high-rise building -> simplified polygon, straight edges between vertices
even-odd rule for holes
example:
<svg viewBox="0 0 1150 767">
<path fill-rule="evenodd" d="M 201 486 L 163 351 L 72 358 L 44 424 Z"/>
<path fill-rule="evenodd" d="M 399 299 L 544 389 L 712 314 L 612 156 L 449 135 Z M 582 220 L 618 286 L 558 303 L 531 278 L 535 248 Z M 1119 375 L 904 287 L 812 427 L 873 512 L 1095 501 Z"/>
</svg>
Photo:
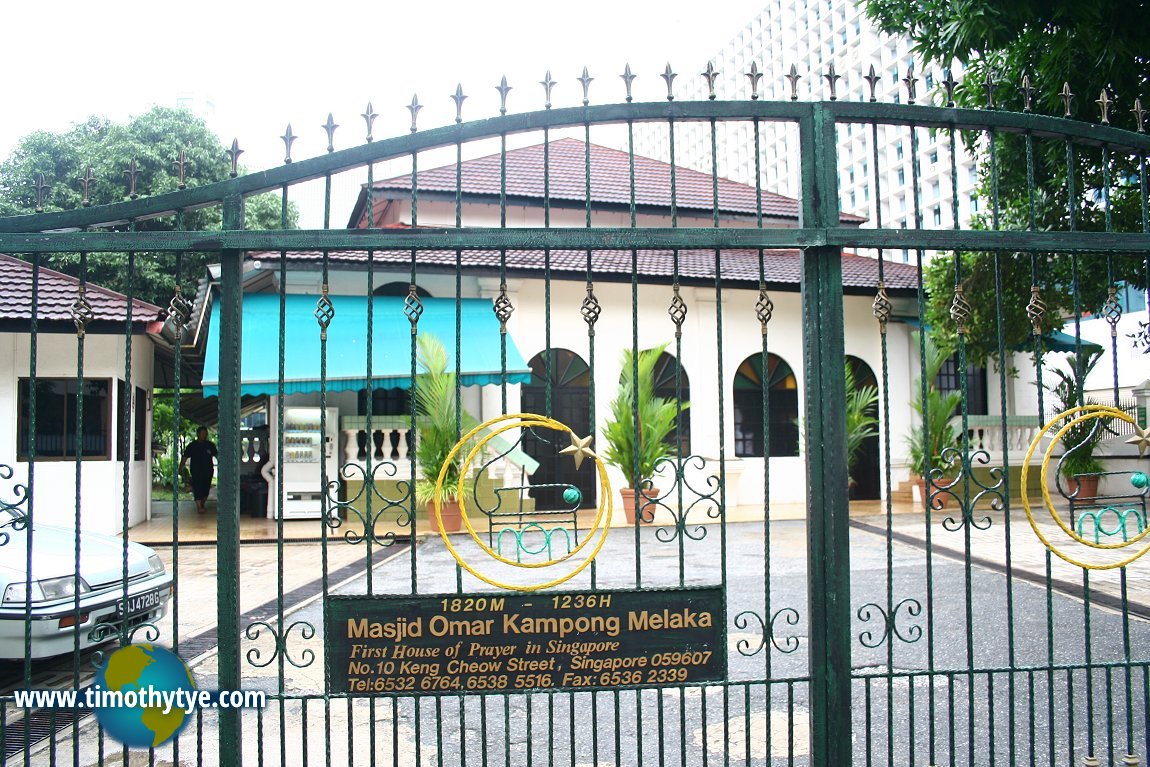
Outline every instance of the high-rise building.
<svg viewBox="0 0 1150 767">
<path fill-rule="evenodd" d="M 910 39 L 882 34 L 852 0 L 772 0 L 711 59 L 718 76 L 713 87 L 719 99 L 749 99 L 752 87 L 747 74 L 754 62 L 762 73 L 759 98 L 784 101 L 792 98 L 792 87 L 800 101 L 830 98 L 827 76 L 833 63 L 838 78 L 835 88 L 838 100 L 870 100 L 872 90 L 865 77 L 872 66 L 878 78 L 874 94 L 879 101 L 906 103 L 908 92 L 903 80 L 913 67 L 918 102 L 942 100 L 944 73 L 935 67 L 924 68 L 912 55 Z M 916 227 L 916 209 L 911 127 L 878 127 L 876 143 L 870 125 L 839 125 L 840 204 L 842 211 L 865 217 L 872 228 L 880 219 L 885 228 Z M 958 223 L 964 227 L 979 210 L 977 166 L 961 135 L 955 135 L 953 156 L 949 132 L 917 128 L 919 227 L 930 229 L 954 227 L 956 198 Z M 710 126 L 696 123 L 675 126 L 675 163 L 753 184 L 756 165 L 751 123 L 720 123 L 713 138 L 717 149 L 717 169 L 713 165 Z M 763 189 L 798 197 L 800 157 L 797 130 L 789 123 L 762 123 L 759 159 Z M 636 151 L 649 156 L 667 159 L 671 148 L 667 126 L 651 126 L 636 136 Z M 694 72 L 684 72 L 675 82 L 676 99 L 706 99 L 709 94 L 707 79 Z M 913 260 L 913 253 L 886 253 L 895 260 Z M 788 76 L 793 65 L 800 77 L 794 87 Z M 956 65 L 953 78 L 962 76 Z"/>
</svg>

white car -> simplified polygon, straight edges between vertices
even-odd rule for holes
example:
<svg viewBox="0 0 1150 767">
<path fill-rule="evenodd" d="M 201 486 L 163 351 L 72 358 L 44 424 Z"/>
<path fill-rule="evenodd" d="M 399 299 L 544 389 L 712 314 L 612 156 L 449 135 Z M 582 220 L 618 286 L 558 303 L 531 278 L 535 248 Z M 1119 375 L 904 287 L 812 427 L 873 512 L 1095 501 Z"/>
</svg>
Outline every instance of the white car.
<svg viewBox="0 0 1150 767">
<path fill-rule="evenodd" d="M 164 615 L 172 595 L 172 581 L 159 557 L 150 548 L 134 542 L 127 543 L 127 588 L 123 585 L 124 547 L 123 539 L 91 533 L 80 532 L 79 580 L 76 565 L 76 530 L 36 523 L 32 536 L 31 572 L 28 568 L 28 532 L 21 519 L 3 511 L 0 515 L 0 659 L 19 660 L 25 659 L 25 622 L 31 618 L 31 658 L 44 658 L 73 652 L 78 633 L 80 650 L 118 638 L 120 625 L 126 621 L 129 628 L 158 621 Z M 76 608 L 77 588 L 79 592 L 79 612 Z M 31 591 L 30 612 L 28 599 L 29 583 Z"/>
</svg>

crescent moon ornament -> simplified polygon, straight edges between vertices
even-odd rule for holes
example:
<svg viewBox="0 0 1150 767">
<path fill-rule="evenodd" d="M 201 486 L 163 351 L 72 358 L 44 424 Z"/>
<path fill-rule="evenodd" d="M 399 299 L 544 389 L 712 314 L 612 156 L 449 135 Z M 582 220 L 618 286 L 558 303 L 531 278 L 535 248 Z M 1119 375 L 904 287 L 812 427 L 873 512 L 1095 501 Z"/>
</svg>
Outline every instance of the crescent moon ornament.
<svg viewBox="0 0 1150 767">
<path fill-rule="evenodd" d="M 1048 433 L 1057 428 L 1044 452 L 1041 467 L 1043 503 L 1050 516 L 1072 544 L 1077 544 L 1078 549 L 1071 552 L 1065 551 L 1054 543 L 1040 527 L 1036 519 L 1027 494 L 1023 493 L 1021 500 L 1029 522 L 1037 537 L 1051 552 L 1065 561 L 1088 570 L 1105 570 L 1125 567 L 1150 551 L 1150 542 L 1143 543 L 1150 534 L 1150 526 L 1142 519 L 1138 533 L 1119 542 L 1105 543 L 1089 539 L 1076 531 L 1073 519 L 1068 525 L 1054 505 L 1046 478 L 1055 447 L 1060 444 L 1062 437 L 1074 427 L 1094 419 L 1111 418 L 1133 424 L 1138 436 L 1127 441 L 1142 446 L 1139 441 L 1146 439 L 1146 433 L 1128 413 L 1112 407 L 1101 405 L 1087 405 L 1068 410 L 1055 416 L 1043 426 L 1032 442 L 1023 463 L 1020 481 L 1022 487 L 1027 487 L 1031 459 Z M 1121 558 L 1108 561 L 1088 561 L 1079 557 L 1088 550 L 1103 552 L 1117 552 Z M 1101 512 L 1112 511 L 1118 516 L 1120 526 L 1124 533 L 1125 515 L 1117 509 L 1105 508 Z M 1121 551 L 1137 545 L 1141 546 L 1131 554 Z M 1130 481 L 1137 487 L 1136 476 Z"/>
<path fill-rule="evenodd" d="M 604 545 L 613 509 L 612 494 L 605 467 L 601 460 L 589 447 L 592 436 L 578 437 L 572 429 L 559 421 L 535 414 L 519 413 L 497 416 L 472 429 L 459 440 L 448 455 L 438 476 L 432 508 L 439 525 L 440 535 L 448 551 L 462 569 L 484 582 L 498 588 L 526 592 L 543 590 L 566 582 L 587 568 L 599 553 Z M 599 481 L 599 501 L 595 518 L 590 528 L 578 543 L 565 554 L 542 561 L 522 562 L 501 555 L 482 540 L 469 517 L 464 493 L 457 498 L 463 523 L 475 545 L 491 559 L 499 563 L 527 570 L 553 568 L 569 562 L 577 562 L 566 572 L 533 584 L 508 583 L 486 574 L 465 559 L 442 527 L 442 492 L 449 468 L 460 453 L 471 445 L 460 465 L 460 476 L 466 476 L 469 468 L 490 441 L 506 432 L 530 427 L 541 427 L 568 433 L 572 445 L 561 450 L 559 454 L 572 455 L 578 468 L 584 459 L 594 460 Z"/>
</svg>

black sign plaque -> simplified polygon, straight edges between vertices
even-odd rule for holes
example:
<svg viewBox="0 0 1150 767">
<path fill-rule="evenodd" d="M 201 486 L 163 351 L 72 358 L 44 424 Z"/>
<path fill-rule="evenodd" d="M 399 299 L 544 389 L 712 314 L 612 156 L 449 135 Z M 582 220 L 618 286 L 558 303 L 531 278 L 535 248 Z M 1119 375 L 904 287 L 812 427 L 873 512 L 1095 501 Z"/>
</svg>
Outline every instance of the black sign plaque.
<svg viewBox="0 0 1150 767">
<path fill-rule="evenodd" d="M 552 592 L 529 594 L 451 594 L 408 596 L 329 596 L 325 602 L 326 671 L 331 692 L 355 694 L 443 694 L 541 689 L 587 690 L 639 686 L 659 686 L 720 680 L 727 676 L 725 598 L 722 587 L 625 591 Z"/>
</svg>

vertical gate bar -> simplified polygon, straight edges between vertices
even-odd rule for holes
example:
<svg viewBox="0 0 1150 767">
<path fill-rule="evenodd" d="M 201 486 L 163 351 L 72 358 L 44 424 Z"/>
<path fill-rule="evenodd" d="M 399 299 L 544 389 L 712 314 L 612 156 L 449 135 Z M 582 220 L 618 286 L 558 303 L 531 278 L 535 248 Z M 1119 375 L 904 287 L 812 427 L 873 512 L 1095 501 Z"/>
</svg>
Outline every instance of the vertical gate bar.
<svg viewBox="0 0 1150 767">
<path fill-rule="evenodd" d="M 83 458 L 85 454 L 84 433 L 85 387 L 84 383 L 85 363 L 85 326 L 91 318 L 91 306 L 86 306 L 76 315 L 87 314 L 85 318 L 77 321 L 75 399 L 74 423 L 75 427 L 74 449 L 74 492 L 73 571 L 74 575 L 72 607 L 76 622 L 73 628 L 72 672 L 73 686 L 78 689 L 80 685 L 80 633 L 79 622 L 81 591 L 79 587 L 81 551 Z M 88 303 L 86 298 L 88 263 L 88 253 L 81 252 L 80 257 L 80 279 L 76 308 Z M 53 713 L 52 764 L 55 764 L 56 726 L 56 714 Z M 79 764 L 79 748 L 78 739 L 72 737 L 73 749 L 73 764 Z M 112 457 L 112 445 L 108 444 L 108 456 Z M 109 391 L 107 400 L 114 401 L 114 396 Z M 33 573 L 30 569 L 28 575 L 30 581 Z M 126 758 L 126 745 L 123 750 Z M 31 588 L 25 590 L 30 594 Z"/>
<path fill-rule="evenodd" d="M 988 712 L 987 717 L 988 747 L 989 761 L 990 767 L 994 767 L 996 763 L 995 758 L 995 709 L 994 686 L 994 673 L 991 671 L 986 674 L 987 684 L 987 706 Z M 973 762 L 973 749 L 970 756 L 970 761 Z M 1008 670 L 1007 675 L 1009 679 L 1012 675 Z"/>
<path fill-rule="evenodd" d="M 972 755 L 974 751 L 975 726 L 974 711 L 974 624 L 972 552 L 972 528 L 974 524 L 973 507 L 970 490 L 972 468 L 969 423 L 969 382 L 966 372 L 968 363 L 966 329 L 961 322 L 957 330 L 957 366 L 960 398 L 959 413 L 961 419 L 959 464 L 961 487 L 961 496 L 958 500 L 961 509 L 963 538 L 963 566 L 965 650 L 968 673 L 967 680 L 967 752 Z M 962 288 L 962 251 L 954 251 L 954 288 L 956 298 Z M 954 703 L 952 694 L 950 717 L 952 731 L 954 724 Z M 944 471 L 951 463 L 943 458 L 941 467 Z M 952 760 L 955 741 L 951 736 Z"/>
<path fill-rule="evenodd" d="M 955 673 L 947 671 L 946 675 L 947 689 L 947 730 L 949 758 L 949 763 L 951 767 L 955 767 L 956 763 L 955 709 Z"/>
<path fill-rule="evenodd" d="M 588 393 L 589 430 L 594 434 L 596 422 L 596 405 L 595 324 L 598 318 L 597 314 L 589 313 L 585 317 L 588 327 L 588 379 L 590 383 Z M 589 230 L 592 226 L 592 203 L 590 174 L 591 162 L 591 147 L 590 122 L 586 120 L 584 124 L 585 226 Z M 597 301 L 594 295 L 592 249 L 586 249 L 586 285 L 587 295 L 584 306 L 587 310 L 592 311 L 597 308 Z M 598 764 L 598 740 L 597 735 L 598 713 L 598 696 L 593 694 L 591 698 L 593 751 L 593 763 Z M 594 559 L 590 566 L 590 584 L 593 591 L 597 586 L 597 566 Z M 606 500 L 597 497 L 598 504 Z M 578 536 L 578 526 L 576 526 L 576 539 Z"/>
<path fill-rule="evenodd" d="M 758 251 L 758 277 L 761 305 L 756 305 L 757 314 L 761 310 L 760 324 L 761 338 L 759 386 L 762 399 L 760 422 L 762 436 L 763 480 L 763 534 L 764 538 L 762 580 L 764 591 L 764 627 L 769 626 L 771 618 L 771 584 L 770 465 L 770 441 L 771 435 L 769 369 L 769 297 L 766 291 L 765 270 L 765 251 L 761 247 Z M 753 121 L 755 170 L 755 225 L 758 230 L 763 228 L 762 142 L 760 121 L 757 116 Z M 772 746 L 772 729 L 769 725 L 773 689 L 767 687 L 766 693 L 768 725 L 765 730 L 765 750 L 769 758 Z M 772 680 L 772 654 L 770 645 L 764 640 L 764 679 Z"/>
<path fill-rule="evenodd" d="M 1071 766 L 1074 762 L 1075 746 L 1075 721 L 1074 672 L 1072 668 L 1067 668 L 1066 672 L 1067 706 L 1067 728 L 1068 732 L 1067 743 L 1067 764 Z"/>
<path fill-rule="evenodd" d="M 879 317 L 879 297 L 885 298 L 885 260 L 883 248 L 878 248 L 877 253 L 878 281 L 874 312 L 880 323 L 881 390 L 881 424 L 880 431 L 883 447 L 886 527 L 885 534 L 886 593 L 887 616 L 894 616 L 893 565 L 893 513 L 891 449 L 890 445 L 889 342 L 887 331 L 887 320 Z M 894 676 L 894 637 L 890 636 L 887 643 L 886 709 L 887 763 L 894 764 Z M 876 228 L 883 229 L 881 195 L 882 191 L 878 142 L 878 122 L 874 120 L 871 124 L 870 137 L 872 154 Z M 911 763 L 913 764 L 914 743 L 912 738 L 910 743 Z M 913 676 L 909 679 L 913 697 Z M 869 737 L 870 727 L 866 731 Z"/>
<path fill-rule="evenodd" d="M 725 380 L 723 348 L 724 335 L 723 326 L 722 257 L 720 249 L 714 250 L 715 277 L 715 293 L 718 408 L 719 505 L 720 521 L 720 580 L 725 592 L 728 583 L 727 568 L 728 563 L 727 552 L 728 539 L 727 535 L 726 482 L 725 408 L 724 389 Z M 713 226 L 719 228 L 719 202 L 716 121 L 711 119 Z M 724 742 L 730 744 L 730 687 L 723 684 L 723 722 Z M 724 765 L 730 765 L 730 748 L 724 748 Z M 680 506 L 682 506 L 682 482 L 680 484 Z M 687 730 L 683 720 L 683 731 Z M 768 654 L 770 648 L 764 647 Z M 684 517 L 684 534 L 686 521 Z"/>
<path fill-rule="evenodd" d="M 181 305 L 178 309 L 181 318 L 177 325 L 176 341 L 173 345 L 174 367 L 173 377 L 172 424 L 172 438 L 171 451 L 174 458 L 182 448 L 179 444 L 181 417 L 182 351 L 187 322 L 184 318 L 191 316 L 183 312 L 188 305 Z M 171 482 L 172 501 L 170 507 L 172 519 L 172 590 L 175 595 L 179 595 L 179 524 L 178 517 L 180 480 L 177 472 L 172 472 Z M 172 651 L 179 655 L 179 599 L 170 599 L 172 614 Z M 175 258 L 175 296 L 182 296 L 184 251 L 177 251 Z M 173 761 L 178 764 L 180 760 L 180 741 L 177 737 L 173 742 Z M 176 230 L 184 230 L 183 210 L 176 214 Z"/>
<path fill-rule="evenodd" d="M 37 403 L 38 311 L 34 308 L 39 306 L 40 253 L 33 253 L 32 258 L 32 273 L 29 354 L 29 381 L 28 385 L 29 423 L 27 514 L 25 560 L 25 572 L 32 573 L 33 548 L 35 529 L 34 521 L 35 471 L 37 464 L 37 418 L 38 412 Z M 31 589 L 26 589 L 24 603 L 24 618 L 23 622 L 25 658 L 23 665 L 23 683 L 25 689 L 31 689 L 32 667 L 31 638 Z M 24 764 L 30 764 L 30 724 L 31 708 L 25 708 L 22 724 Z"/>
<path fill-rule="evenodd" d="M 239 575 L 240 560 L 239 537 L 239 430 L 241 390 L 242 292 L 243 251 L 229 249 L 221 252 L 221 268 L 219 374 L 219 454 L 224 457 L 220 463 L 217 483 L 218 501 L 217 528 L 217 567 L 218 674 L 220 690 L 239 690 L 241 685 Z M 240 709 L 220 709 L 217 713 L 219 725 L 219 763 L 225 767 L 237 766 L 242 763 Z M 223 200 L 223 229 L 241 231 L 244 227 L 244 201 L 242 195 L 230 195 Z"/>
<path fill-rule="evenodd" d="M 819 246 L 802 251 L 802 294 L 806 438 L 807 523 L 810 707 L 810 764 L 814 767 L 829 767 L 851 763 L 852 735 L 851 699 L 850 586 L 848 507 L 844 484 L 838 481 L 846 475 L 846 444 L 842 277 L 841 251 L 837 247 Z M 832 229 L 838 227 L 837 155 L 834 118 L 822 104 L 815 103 L 799 124 L 802 153 L 802 226 Z"/>
<path fill-rule="evenodd" d="M 632 316 L 632 381 L 638 383 L 638 340 L 639 334 L 638 311 L 638 251 L 632 247 L 631 282 Z M 630 227 L 635 230 L 637 224 L 633 120 L 628 120 L 629 203 Z M 635 585 L 637 589 L 642 587 L 642 568 L 640 526 L 640 505 L 637 494 L 634 501 L 636 508 L 633 530 L 633 539 L 635 562 Z M 642 707 L 642 691 L 636 688 L 635 693 L 636 714 L 635 719 L 635 747 L 637 763 L 643 763 L 644 733 Z M 639 435 L 637 396 L 637 384 L 635 388 L 636 399 L 633 410 L 634 426 L 634 434 Z M 634 481 L 638 473 L 638 456 L 636 452 L 635 462 L 631 468 L 632 484 L 639 493 L 638 482 Z M 619 735 L 618 698 L 616 696 L 616 742 L 618 759 Z"/>
<path fill-rule="evenodd" d="M 908 743 L 909 747 L 908 759 L 907 763 L 912 765 L 917 764 L 916 757 L 916 738 L 915 693 L 915 684 L 916 678 L 913 674 L 908 676 L 908 703 L 907 707 L 908 733 Z M 892 749 L 888 748 L 888 752 Z"/>
<path fill-rule="evenodd" d="M 1004 438 L 1002 442 L 1002 464 L 1004 469 L 1003 512 L 1004 546 L 1006 589 L 1007 645 L 1008 666 L 1013 670 L 1016 660 L 1014 613 L 1014 574 L 1012 526 L 1011 522 L 1009 441 Z M 1000 428 L 1003 435 L 1008 433 L 1006 354 L 1001 253 L 994 252 L 994 274 L 996 289 L 996 331 L 999 365 L 999 388 L 1001 416 Z M 999 172 L 997 156 L 997 132 L 990 128 L 987 132 L 990 168 L 992 229 L 998 230 L 1000 222 L 999 197 Z M 1007 764 L 1014 764 L 1016 753 L 1015 674 L 1007 673 Z M 1020 488 L 1020 494 L 1026 494 L 1026 488 Z M 1033 709 L 1033 695 L 1029 702 Z"/>
<path fill-rule="evenodd" d="M 284 509 L 284 418 L 286 343 L 286 313 L 287 251 L 281 249 L 279 256 L 277 351 L 276 433 L 277 437 L 275 446 L 276 456 L 275 487 L 268 490 L 275 493 L 277 551 L 277 583 L 276 606 L 277 627 L 282 631 L 284 624 L 284 567 L 285 563 L 283 537 Z M 285 689 L 286 653 L 277 653 L 277 688 L 279 723 L 278 729 L 281 761 L 286 761 L 286 706 Z M 289 209 L 289 189 L 286 183 L 281 189 L 281 228 L 286 229 Z"/>
<path fill-rule="evenodd" d="M 1054 691 L 1054 624 L 1052 578 L 1052 554 L 1047 548 L 1044 553 L 1047 636 L 1046 658 L 1047 666 L 1046 676 L 1047 688 L 1047 757 L 1052 763 L 1056 753 Z M 1045 421 L 1045 403 L 1043 377 L 1043 347 L 1041 327 L 1041 317 L 1035 325 L 1032 337 L 1035 362 L 1038 413 L 1036 427 L 1041 428 Z M 1034 231 L 1036 227 L 1035 170 L 1033 136 L 1028 130 L 1024 135 L 1026 162 L 1028 208 L 1028 231 Z M 1039 254 L 1031 253 L 1030 262 L 1032 289 L 1032 298 L 1040 297 L 1041 263 Z M 994 176 L 993 199 L 994 211 L 998 206 L 997 176 Z M 1035 700 L 1032 689 L 1028 702 L 1033 720 Z M 1034 758 L 1033 746 L 1030 758 Z"/>
</svg>

